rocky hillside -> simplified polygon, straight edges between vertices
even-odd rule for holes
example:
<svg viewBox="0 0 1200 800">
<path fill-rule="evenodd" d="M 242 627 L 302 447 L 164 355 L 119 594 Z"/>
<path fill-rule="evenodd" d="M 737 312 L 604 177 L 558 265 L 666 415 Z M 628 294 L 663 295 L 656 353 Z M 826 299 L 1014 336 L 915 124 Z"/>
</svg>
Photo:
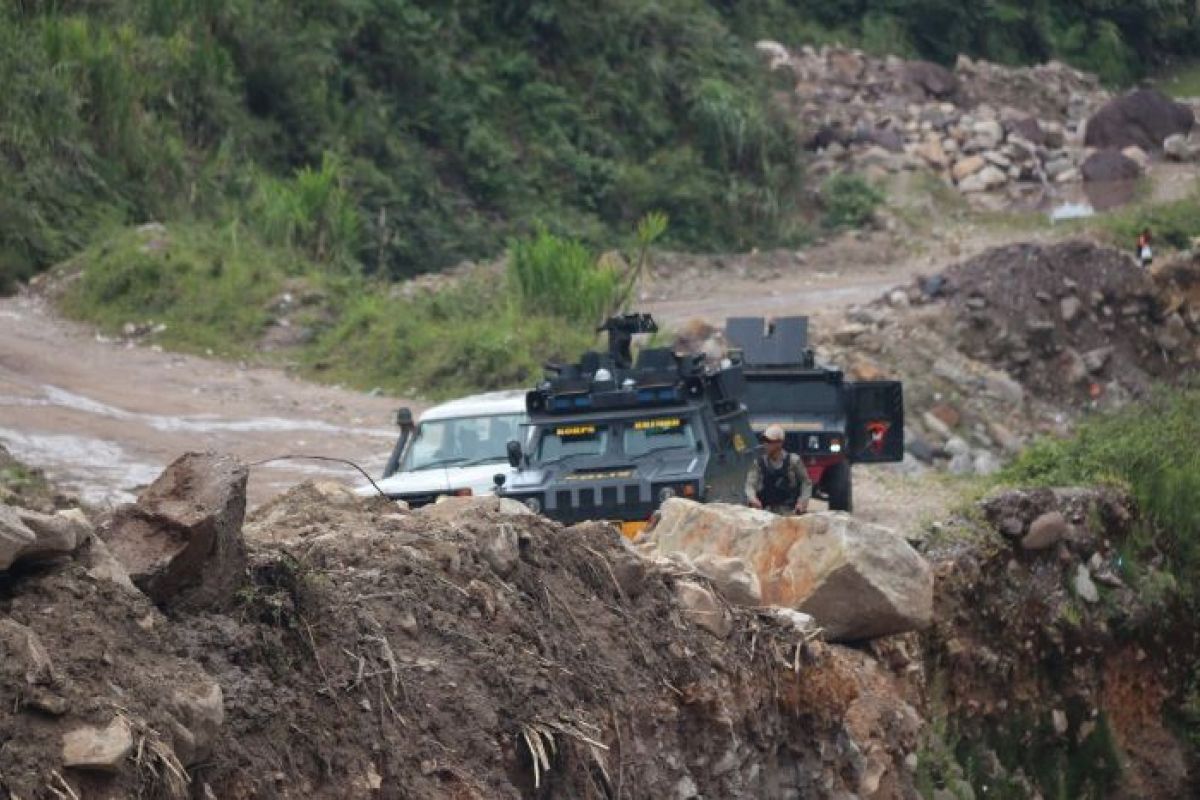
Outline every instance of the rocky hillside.
<svg viewBox="0 0 1200 800">
<path fill-rule="evenodd" d="M 1197 146 L 1187 138 L 1194 121 L 1194 110 L 1149 90 L 1113 98 L 1096 77 L 1056 62 L 1029 67 L 1006 67 L 960 56 L 952 70 L 929 62 L 872 57 L 860 51 L 834 47 L 789 49 L 776 42 L 762 41 L 757 45 L 772 70 L 786 77 L 793 90 L 788 99 L 805 133 L 807 148 L 816 154 L 808 174 L 819 177 L 850 169 L 876 181 L 903 171 L 930 171 L 982 207 L 1030 206 L 1083 181 L 1106 182 L 1137 179 L 1156 154 L 1190 161 Z"/>
</svg>

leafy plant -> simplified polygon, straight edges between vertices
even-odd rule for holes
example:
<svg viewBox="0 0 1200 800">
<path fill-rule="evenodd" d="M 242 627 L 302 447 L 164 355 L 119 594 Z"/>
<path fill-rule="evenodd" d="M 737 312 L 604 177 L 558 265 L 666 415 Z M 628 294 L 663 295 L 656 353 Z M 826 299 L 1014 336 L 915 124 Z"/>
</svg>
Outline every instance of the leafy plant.
<svg viewBox="0 0 1200 800">
<path fill-rule="evenodd" d="M 355 263 L 362 227 L 358 212 L 344 185 L 343 169 L 337 156 L 326 151 L 319 169 L 303 167 L 289 180 L 280 180 L 265 176 L 259 180 L 257 194 L 252 205 L 252 217 L 269 242 L 304 249 L 310 257 L 319 262 L 346 266 Z"/>
<path fill-rule="evenodd" d="M 509 283 L 522 310 L 530 314 L 553 315 L 574 323 L 589 325 L 598 323 L 617 300 L 622 277 L 612 265 L 598 260 L 582 243 L 558 237 L 541 228 L 532 239 L 514 239 L 509 246 L 508 269 Z"/>
<path fill-rule="evenodd" d="M 847 173 L 840 173 L 829 178 L 822 186 L 820 198 L 824 213 L 824 223 L 828 228 L 862 227 L 871 221 L 876 210 L 884 201 L 884 195 L 859 175 Z"/>
</svg>

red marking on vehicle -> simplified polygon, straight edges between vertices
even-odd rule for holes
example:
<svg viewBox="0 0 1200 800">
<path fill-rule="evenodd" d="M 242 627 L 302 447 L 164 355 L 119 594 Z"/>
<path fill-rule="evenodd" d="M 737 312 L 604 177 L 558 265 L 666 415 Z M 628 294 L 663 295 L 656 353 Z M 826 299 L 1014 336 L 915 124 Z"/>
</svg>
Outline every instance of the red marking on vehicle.
<svg viewBox="0 0 1200 800">
<path fill-rule="evenodd" d="M 872 421 L 867 423 L 866 429 L 870 436 L 869 448 L 876 453 L 880 453 L 883 449 L 886 435 L 890 427 L 890 423 L 886 421 Z"/>
</svg>

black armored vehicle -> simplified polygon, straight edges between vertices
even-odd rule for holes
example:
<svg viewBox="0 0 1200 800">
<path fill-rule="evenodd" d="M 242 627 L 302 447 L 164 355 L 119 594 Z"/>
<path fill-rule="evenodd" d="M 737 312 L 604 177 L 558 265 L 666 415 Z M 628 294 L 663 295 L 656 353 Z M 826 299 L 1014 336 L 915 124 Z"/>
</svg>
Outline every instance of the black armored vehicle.
<svg viewBox="0 0 1200 800">
<path fill-rule="evenodd" d="M 497 474 L 498 493 L 521 502 L 534 511 L 565 523 L 600 519 L 620 523 L 624 535 L 635 536 L 662 502 L 676 495 L 702 501 L 743 502 L 742 485 L 755 453 L 755 439 L 742 397 L 746 387 L 741 365 L 727 360 L 717 367 L 707 365 L 703 356 L 681 356 L 666 348 L 643 348 L 633 361 L 630 347 L 633 335 L 657 331 L 653 318 L 645 314 L 628 314 L 610 319 L 601 329 L 609 333 L 608 353 L 589 352 L 575 365 L 548 365 L 545 380 L 525 396 L 530 428 L 526 450 L 517 441 L 509 442 L 509 460 L 518 473 L 507 478 Z"/>
<path fill-rule="evenodd" d="M 725 333 L 733 357 L 741 362 L 745 381 L 744 402 L 749 412 L 752 429 L 759 434 L 772 423 L 784 428 L 786 449 L 802 456 L 814 483 L 815 496 L 827 500 L 832 510 L 852 511 L 851 463 L 899 462 L 904 457 L 904 419 L 902 385 L 897 381 L 847 382 L 839 369 L 817 364 L 808 343 L 808 321 L 806 317 L 781 317 L 770 323 L 759 317 L 728 318 Z"/>
</svg>

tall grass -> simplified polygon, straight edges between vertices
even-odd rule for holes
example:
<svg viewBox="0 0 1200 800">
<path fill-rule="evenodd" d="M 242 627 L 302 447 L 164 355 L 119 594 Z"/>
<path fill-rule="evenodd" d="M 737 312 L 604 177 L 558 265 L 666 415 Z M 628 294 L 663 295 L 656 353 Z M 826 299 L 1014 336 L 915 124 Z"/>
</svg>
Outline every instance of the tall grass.
<svg viewBox="0 0 1200 800">
<path fill-rule="evenodd" d="M 599 323 L 618 301 L 623 276 L 617 267 L 606 261 L 599 260 L 580 242 L 559 237 L 541 228 L 533 238 L 514 240 L 510 243 L 507 272 L 510 290 L 524 313 L 536 315 L 552 315 L 573 323 L 586 325 Z"/>
<path fill-rule="evenodd" d="M 152 322 L 167 326 L 157 340 L 169 346 L 192 351 L 212 350 L 219 354 L 238 357 L 253 352 L 259 337 L 271 319 L 270 302 L 281 290 L 292 261 L 286 252 L 267 248 L 232 227 L 220 229 L 199 225 L 176 225 L 164 233 L 159 229 L 128 230 L 80 254 L 65 266 L 84 270 L 62 302 L 69 315 L 95 322 L 110 330 L 119 331 L 127 323 L 142 324 Z"/>
<path fill-rule="evenodd" d="M 303 249 L 309 257 L 319 262 L 347 267 L 356 261 L 361 240 L 362 228 L 360 216 L 347 189 L 341 160 L 333 153 L 325 152 L 319 168 L 302 167 L 289 179 L 276 179 L 264 174 L 258 178 L 256 192 L 251 203 L 251 221 L 271 243 Z"/>
</svg>

